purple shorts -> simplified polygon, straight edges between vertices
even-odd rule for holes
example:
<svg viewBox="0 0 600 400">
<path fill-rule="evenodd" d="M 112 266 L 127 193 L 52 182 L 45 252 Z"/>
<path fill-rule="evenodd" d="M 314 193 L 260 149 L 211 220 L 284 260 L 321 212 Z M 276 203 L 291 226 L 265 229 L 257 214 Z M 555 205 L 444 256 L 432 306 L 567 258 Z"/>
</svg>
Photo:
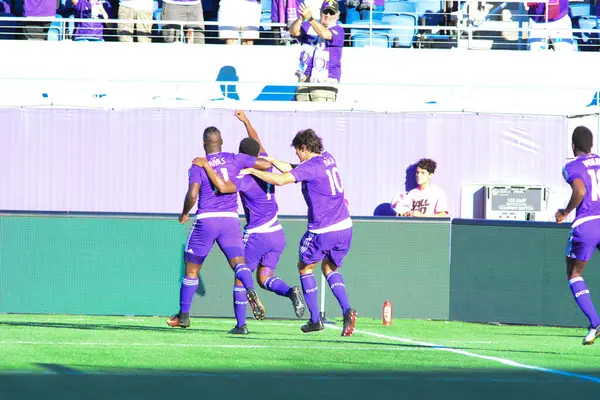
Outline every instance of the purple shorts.
<svg viewBox="0 0 600 400">
<path fill-rule="evenodd" d="M 352 238 L 352 228 L 348 228 L 343 230 L 318 234 L 312 233 L 307 231 L 304 235 L 300 242 L 299 257 L 300 261 L 307 265 L 317 263 L 324 258 L 326 258 L 338 267 L 342 266 L 343 259 L 350 249 Z"/>
<path fill-rule="evenodd" d="M 260 264 L 273 270 L 277 267 L 281 255 L 286 246 L 286 239 L 283 229 L 274 232 L 264 233 L 252 233 L 244 235 L 245 247 L 244 249 L 245 253 L 246 264 L 253 272 L 257 267 Z"/>
<path fill-rule="evenodd" d="M 593 254 L 594 250 L 600 246 L 600 219 L 585 222 L 572 229 L 568 240 L 566 254 L 568 258 L 583 261 L 589 261 Z"/>
<path fill-rule="evenodd" d="M 242 238 L 240 223 L 237 218 L 222 217 L 199 219 L 195 220 L 188 237 L 184 252 L 184 259 L 189 262 L 197 264 L 202 264 L 210 252 L 216 240 L 220 248 L 228 260 L 235 257 L 244 256 L 244 244 Z"/>
</svg>

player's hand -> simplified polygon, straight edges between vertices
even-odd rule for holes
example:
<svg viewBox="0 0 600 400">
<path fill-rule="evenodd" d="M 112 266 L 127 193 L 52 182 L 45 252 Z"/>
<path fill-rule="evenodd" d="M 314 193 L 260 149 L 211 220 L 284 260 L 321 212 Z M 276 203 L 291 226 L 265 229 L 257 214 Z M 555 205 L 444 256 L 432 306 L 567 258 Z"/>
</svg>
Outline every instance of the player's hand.
<svg viewBox="0 0 600 400">
<path fill-rule="evenodd" d="M 179 217 L 179 221 L 181 224 L 185 224 L 187 222 L 188 218 L 188 214 L 183 214 L 182 212 Z"/>
<path fill-rule="evenodd" d="M 277 159 L 273 158 L 275 157 L 265 156 L 261 156 L 260 158 L 264 159 L 270 163 L 273 164 L 277 162 Z"/>
<path fill-rule="evenodd" d="M 299 13 L 301 17 L 303 20 L 307 20 L 311 18 L 312 16 L 312 11 L 310 7 L 307 7 L 305 3 L 301 3 L 299 9 Z"/>
<path fill-rule="evenodd" d="M 253 171 L 253 168 L 246 168 L 241 170 L 240 170 L 239 174 L 240 176 L 251 175 Z"/>
<path fill-rule="evenodd" d="M 248 118 L 246 116 L 244 111 L 242 110 L 235 110 L 234 115 L 242 122 L 248 122 Z"/>
<path fill-rule="evenodd" d="M 565 221 L 569 214 L 563 209 L 559 209 L 555 214 L 556 221 L 557 223 L 561 223 Z"/>
<path fill-rule="evenodd" d="M 207 159 L 203 157 L 198 157 L 193 160 L 193 164 L 199 167 L 204 168 L 208 163 Z"/>
</svg>

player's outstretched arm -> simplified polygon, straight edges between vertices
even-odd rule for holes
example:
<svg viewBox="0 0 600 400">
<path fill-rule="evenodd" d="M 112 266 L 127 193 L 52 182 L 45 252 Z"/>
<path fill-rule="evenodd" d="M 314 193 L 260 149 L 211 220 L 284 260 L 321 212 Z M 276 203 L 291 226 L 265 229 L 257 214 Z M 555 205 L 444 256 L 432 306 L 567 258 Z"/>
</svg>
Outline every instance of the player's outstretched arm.
<svg viewBox="0 0 600 400">
<path fill-rule="evenodd" d="M 193 182 L 189 184 L 187 193 L 185 197 L 184 202 L 182 213 L 180 214 L 179 221 L 181 224 L 185 224 L 188 218 L 189 213 L 193 207 L 196 203 L 200 190 L 200 183 Z"/>
<path fill-rule="evenodd" d="M 569 201 L 565 209 L 561 209 L 556 212 L 555 216 L 556 222 L 560 223 L 564 222 L 570 213 L 579 206 L 583 199 L 586 193 L 585 183 L 579 178 L 573 180 L 570 184 L 572 188 L 572 193 Z"/>
<path fill-rule="evenodd" d="M 273 166 L 281 172 L 284 173 L 291 171 L 294 167 L 292 164 L 278 160 L 272 157 L 262 157 L 265 159 L 270 162 Z"/>
<path fill-rule="evenodd" d="M 253 167 L 254 168 L 262 171 L 266 171 L 270 169 L 272 165 L 267 159 L 262 157 L 258 157 Z"/>
<path fill-rule="evenodd" d="M 240 175 L 252 175 L 266 182 L 277 186 L 281 186 L 296 182 L 296 178 L 290 173 L 278 174 L 270 172 L 258 170 L 254 168 L 248 168 L 240 171 Z"/>
<path fill-rule="evenodd" d="M 216 172 L 208 162 L 205 158 L 200 157 L 193 160 L 194 165 L 198 166 L 204 169 L 209 179 L 212 183 L 217 189 L 221 193 L 233 193 L 237 192 L 237 188 L 233 182 L 223 180 L 221 176 L 216 173 Z"/>
<path fill-rule="evenodd" d="M 258 134 L 254 128 L 251 124 L 244 111 L 240 110 L 236 110 L 235 112 L 235 116 L 244 124 L 247 131 L 248 137 L 255 140 L 259 143 L 260 147 L 260 152 L 264 154 L 265 150 L 261 142 Z"/>
</svg>

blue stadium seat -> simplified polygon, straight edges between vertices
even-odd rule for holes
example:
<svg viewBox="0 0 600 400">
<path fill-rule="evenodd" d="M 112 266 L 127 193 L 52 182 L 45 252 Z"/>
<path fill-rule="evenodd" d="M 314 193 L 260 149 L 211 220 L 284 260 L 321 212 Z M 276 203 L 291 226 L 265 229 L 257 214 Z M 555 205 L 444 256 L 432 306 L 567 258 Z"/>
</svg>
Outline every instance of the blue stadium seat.
<svg viewBox="0 0 600 400">
<path fill-rule="evenodd" d="M 590 7 L 589 3 L 585 2 L 587 3 L 570 3 L 569 6 L 569 15 L 571 18 L 575 18 L 579 17 L 588 16 L 590 15 Z"/>
<path fill-rule="evenodd" d="M 389 32 L 388 23 L 381 21 L 372 21 L 372 26 L 377 27 L 376 29 L 372 29 L 374 33 L 379 33 L 387 35 Z M 353 36 L 360 33 L 364 33 L 369 34 L 369 28 L 350 28 L 350 35 Z M 349 25 L 361 25 L 365 26 L 369 24 L 369 21 L 365 20 L 356 20 Z M 382 27 L 382 25 L 385 26 L 386 27 Z"/>
<path fill-rule="evenodd" d="M 416 12 L 419 18 L 427 13 L 432 14 L 436 14 L 441 12 L 442 8 L 442 4 L 441 0 L 418 0 L 416 3 Z"/>
<path fill-rule="evenodd" d="M 260 23 L 261 25 L 260 30 L 263 31 L 269 31 L 272 29 L 269 27 L 264 27 L 263 24 L 267 23 L 271 23 L 271 1 L 269 0 L 263 0 L 261 3 L 261 16 Z"/>
<path fill-rule="evenodd" d="M 370 47 L 368 46 L 377 47 L 388 48 L 390 41 L 390 37 L 386 34 L 375 32 L 372 33 L 372 40 L 370 37 L 368 32 L 357 32 L 351 36 L 352 47 Z"/>
<path fill-rule="evenodd" d="M 47 35 L 47 41 L 60 41 L 64 39 L 64 26 L 62 22 L 63 19 L 61 15 L 56 15 L 54 20 L 51 23 Z"/>
<path fill-rule="evenodd" d="M 409 1 L 397 1 L 393 2 L 385 2 L 385 13 L 417 13 L 417 3 Z"/>
<path fill-rule="evenodd" d="M 2 17 L 6 17 L 13 18 L 16 16 L 9 13 L 0 13 L 0 40 L 15 40 L 17 37 L 17 32 L 16 21 L 11 21 L 3 19 Z"/>
<path fill-rule="evenodd" d="M 408 48 L 412 46 L 414 38 L 417 32 L 417 19 L 415 14 L 400 13 L 402 14 L 394 14 L 384 15 L 383 22 L 385 22 L 392 26 L 399 26 L 406 27 L 406 29 L 395 28 L 390 28 L 389 36 L 391 40 L 390 47 L 404 47 Z"/>
<path fill-rule="evenodd" d="M 153 13 L 153 19 L 156 21 L 161 21 L 162 8 L 156 8 Z M 154 24 L 156 28 L 156 33 L 159 34 L 162 30 L 162 25 L 161 23 L 158 23 Z"/>
</svg>

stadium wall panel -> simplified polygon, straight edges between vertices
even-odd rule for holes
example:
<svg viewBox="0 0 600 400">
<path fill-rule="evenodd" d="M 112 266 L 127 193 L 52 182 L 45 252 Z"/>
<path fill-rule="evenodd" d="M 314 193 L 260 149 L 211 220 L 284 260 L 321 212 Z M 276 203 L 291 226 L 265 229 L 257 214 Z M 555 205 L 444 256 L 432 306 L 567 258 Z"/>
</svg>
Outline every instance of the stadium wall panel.
<svg viewBox="0 0 600 400">
<path fill-rule="evenodd" d="M 180 282 L 183 272 L 183 248 L 189 226 L 181 226 L 175 219 L 147 218 L 36 216 L 5 216 L 0 216 L 0 312 L 13 313 L 97 314 L 120 315 L 167 315 L 177 311 Z M 381 318 L 382 305 L 385 300 L 393 301 L 395 318 L 421 318 L 448 319 L 449 263 L 448 241 L 450 229 L 449 221 L 364 220 L 356 219 L 352 250 L 345 260 L 342 271 L 351 301 L 363 317 Z M 192 315 L 232 317 L 232 295 L 233 275 L 219 249 L 215 248 L 205 263 L 201 273 L 201 282 L 192 309 Z M 298 285 L 297 260 L 298 243 L 306 228 L 306 220 L 285 217 L 282 221 L 287 237 L 287 246 L 276 273 L 292 285 Z M 290 301 L 259 289 L 270 317 L 293 317 Z M 339 306 L 326 287 L 326 316 L 340 316 Z"/>
<path fill-rule="evenodd" d="M 573 301 L 566 276 L 565 255 L 566 245 L 570 230 L 568 224 L 562 225 L 550 223 L 510 222 L 454 219 L 452 225 L 450 292 L 450 319 L 463 321 L 566 326 L 588 326 L 588 321 Z M 592 298 L 599 304 L 600 274 L 598 267 L 600 257 L 596 254 L 586 268 L 584 276 L 592 294 Z"/>
<path fill-rule="evenodd" d="M 201 137 L 205 127 L 215 125 L 223 132 L 225 151 L 236 152 L 241 139 L 246 136 L 245 128 L 234 116 L 232 110 L 173 109 L 122 109 L 0 108 L 3 130 L 0 136 L 0 182 L 10 190 L 0 191 L 0 210 L 25 210 L 148 213 L 178 213 L 187 188 L 187 173 L 193 158 L 204 154 Z M 413 165 L 422 157 L 434 158 L 438 163 L 434 181 L 447 192 L 451 217 L 461 217 L 461 188 L 466 185 L 503 184 L 538 185 L 542 182 L 554 190 L 565 188 L 561 171 L 570 150 L 567 118 L 563 116 L 530 116 L 463 113 L 396 113 L 252 111 L 249 116 L 269 154 L 282 160 L 293 161 L 298 159 L 289 144 L 297 131 L 310 127 L 323 137 L 325 148 L 336 157 L 352 216 L 372 216 L 378 205 L 389 201 L 398 191 L 407 191 L 415 186 Z M 276 189 L 281 215 L 306 216 L 306 206 L 298 184 Z"/>
</svg>

